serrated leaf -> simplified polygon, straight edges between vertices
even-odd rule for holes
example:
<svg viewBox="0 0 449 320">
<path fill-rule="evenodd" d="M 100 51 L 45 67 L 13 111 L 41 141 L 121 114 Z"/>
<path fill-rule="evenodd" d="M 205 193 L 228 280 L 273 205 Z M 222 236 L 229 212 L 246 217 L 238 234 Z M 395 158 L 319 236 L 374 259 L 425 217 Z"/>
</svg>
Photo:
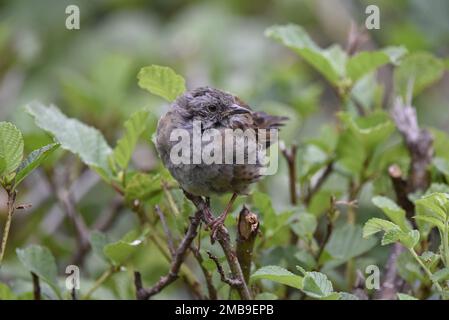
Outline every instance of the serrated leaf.
<svg viewBox="0 0 449 320">
<path fill-rule="evenodd" d="M 396 229 L 385 232 L 385 233 L 382 239 L 381 244 L 382 245 L 387 245 L 392 243 L 399 242 L 409 249 L 413 248 L 418 242 L 420 237 L 419 231 L 417 230 L 413 230 L 409 232 L 405 232 L 399 229 Z"/>
<path fill-rule="evenodd" d="M 337 84 L 340 78 L 343 76 L 344 68 L 346 61 L 346 56 L 342 54 L 342 49 L 338 50 L 335 46 L 325 50 L 319 48 L 303 29 L 303 28 L 297 25 L 289 24 L 290 25 L 278 26 L 272 26 L 265 31 L 265 35 L 278 41 L 294 51 L 321 73 L 327 80 L 333 84 Z"/>
<path fill-rule="evenodd" d="M 15 171 L 20 164 L 23 156 L 23 152 L 24 144 L 22 135 L 20 131 L 16 126 L 11 123 L 2 121 L 0 124 L 0 176 L 5 176 Z"/>
<path fill-rule="evenodd" d="M 345 225 L 335 229 L 332 233 L 328 243 L 324 249 L 333 257 L 334 261 L 331 260 L 332 265 L 337 265 L 343 263 L 368 251 L 376 245 L 377 241 L 375 238 L 367 239 L 362 239 L 362 227 L 358 225 L 345 224 Z"/>
<path fill-rule="evenodd" d="M 143 89 L 145 89 L 151 93 L 159 96 L 165 99 L 170 102 L 172 102 L 180 95 L 186 91 L 185 82 L 184 78 L 174 72 L 171 68 L 155 65 L 151 65 L 141 69 L 137 77 L 139 86 Z"/>
<path fill-rule="evenodd" d="M 428 222 L 438 227 L 442 231 L 444 231 L 446 223 L 449 218 L 449 194 L 436 192 L 425 196 L 415 201 L 416 211 L 415 219 Z"/>
<path fill-rule="evenodd" d="M 381 196 L 377 196 L 372 199 L 373 204 L 382 210 L 385 214 L 392 222 L 396 224 L 404 231 L 410 231 L 411 229 L 409 224 L 407 220 L 405 211 L 389 198 Z"/>
<path fill-rule="evenodd" d="M 342 122 L 346 125 L 347 128 L 360 138 L 367 150 L 373 149 L 380 143 L 388 138 L 394 132 L 394 126 L 388 114 L 384 112 L 378 111 L 367 116 L 354 118 L 352 115 L 346 112 L 339 112 L 338 116 Z"/>
<path fill-rule="evenodd" d="M 27 105 L 26 109 L 29 114 L 33 116 L 37 125 L 44 130 L 52 134 L 60 144 L 62 148 L 78 155 L 85 164 L 101 170 L 105 174 L 110 176 L 110 170 L 108 162 L 108 158 L 112 151 L 103 136 L 98 130 L 83 123 L 75 119 L 69 118 L 62 113 L 56 106 L 52 105 L 48 107 L 38 102 L 34 102 Z"/>
<path fill-rule="evenodd" d="M 416 298 L 407 294 L 399 293 L 397 293 L 397 296 L 399 300 L 420 300 Z"/>
<path fill-rule="evenodd" d="M 142 244 L 147 231 L 142 234 L 138 234 L 136 231 L 132 231 L 127 234 L 120 240 L 116 242 L 110 243 L 104 246 L 103 250 L 104 254 L 114 265 L 119 266 L 124 264 L 139 248 Z"/>
<path fill-rule="evenodd" d="M 119 166 L 123 169 L 126 169 L 131 158 L 139 137 L 143 133 L 146 128 L 148 122 L 149 116 L 149 110 L 140 110 L 131 115 L 131 117 L 124 123 L 125 129 L 125 133 L 123 137 L 119 139 L 113 153 L 114 159 Z"/>
<path fill-rule="evenodd" d="M 375 70 L 381 66 L 390 62 L 389 56 L 385 53 L 381 51 L 363 51 L 349 58 L 347 62 L 346 67 L 347 75 L 351 78 L 353 82 L 357 81 L 365 75 Z"/>
<path fill-rule="evenodd" d="M 389 221 L 383 219 L 375 218 L 370 218 L 365 224 L 363 228 L 363 238 L 366 238 L 381 231 L 388 232 L 392 230 L 400 230 L 400 227 L 393 223 Z"/>
<path fill-rule="evenodd" d="M 17 169 L 14 184 L 15 189 L 20 183 L 24 179 L 35 169 L 55 150 L 60 146 L 56 143 L 52 143 L 36 150 L 32 151 L 25 160 L 21 163 Z"/>
<path fill-rule="evenodd" d="M 301 276 L 293 274 L 293 273 L 281 267 L 277 266 L 266 266 L 259 269 L 250 276 L 252 281 L 260 279 L 264 279 L 269 280 L 289 286 L 299 289 L 302 287 L 302 282 L 303 278 Z"/>
<path fill-rule="evenodd" d="M 325 274 L 318 272 L 307 272 L 303 280 L 303 286 L 302 291 L 312 298 L 322 299 L 327 297 L 331 295 L 333 291 L 332 283 L 330 282 Z"/>
<path fill-rule="evenodd" d="M 444 230 L 445 227 L 443 222 L 442 222 L 436 218 L 430 216 L 426 216 L 418 215 L 413 217 L 416 220 L 426 222 L 433 226 L 435 226 L 441 230 Z"/>
<path fill-rule="evenodd" d="M 396 70 L 394 76 L 395 86 L 398 90 L 401 96 L 405 97 L 407 93 L 407 89 L 411 80 L 413 87 L 413 95 L 415 96 L 441 78 L 444 72 L 444 63 L 430 53 L 424 52 L 414 53 L 407 56 Z"/>
<path fill-rule="evenodd" d="M 24 249 L 17 248 L 16 251 L 17 255 L 20 261 L 25 267 L 28 271 L 36 274 L 41 280 L 46 282 L 55 292 L 61 298 L 60 290 L 57 283 L 57 268 L 56 263 L 54 257 L 48 248 L 42 246 L 36 245 L 31 245 Z"/>
</svg>

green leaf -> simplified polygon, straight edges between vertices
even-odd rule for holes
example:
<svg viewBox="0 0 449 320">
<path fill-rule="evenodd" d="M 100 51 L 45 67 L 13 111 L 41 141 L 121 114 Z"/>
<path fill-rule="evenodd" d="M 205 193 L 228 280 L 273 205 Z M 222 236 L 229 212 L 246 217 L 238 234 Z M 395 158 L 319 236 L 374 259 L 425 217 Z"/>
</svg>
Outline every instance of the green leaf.
<svg viewBox="0 0 449 320">
<path fill-rule="evenodd" d="M 448 159 L 440 158 L 437 157 L 432 160 L 432 162 L 436 169 L 446 177 L 449 177 L 449 161 Z"/>
<path fill-rule="evenodd" d="M 96 230 L 91 233 L 90 239 L 90 243 L 93 251 L 96 255 L 104 260 L 108 260 L 104 253 L 104 247 L 110 242 L 106 234 L 103 233 L 99 231 Z"/>
<path fill-rule="evenodd" d="M 420 237 L 419 231 L 417 230 L 412 230 L 408 232 L 405 232 L 399 229 L 396 229 L 385 232 L 385 233 L 382 239 L 381 244 L 383 245 L 387 245 L 392 243 L 399 242 L 409 249 L 413 248 L 418 242 Z"/>
<path fill-rule="evenodd" d="M 361 140 L 359 136 L 348 130 L 344 130 L 339 136 L 336 152 L 337 154 L 338 165 L 343 169 L 347 171 L 354 176 L 360 175 L 367 156 L 366 151 Z"/>
<path fill-rule="evenodd" d="M 377 241 L 375 238 L 367 239 L 362 239 L 362 227 L 358 225 L 345 224 L 345 225 L 335 229 L 332 233 L 328 243 L 324 249 L 336 260 L 330 262 L 334 266 L 343 263 L 368 251 L 376 245 Z"/>
<path fill-rule="evenodd" d="M 303 280 L 303 286 L 302 291 L 312 298 L 322 299 L 327 297 L 331 295 L 333 291 L 332 283 L 330 282 L 325 274 L 318 272 L 307 272 Z"/>
<path fill-rule="evenodd" d="M 400 66 L 396 69 L 394 78 L 395 82 L 395 86 L 398 90 L 401 96 L 406 97 L 407 90 L 410 81 L 412 81 L 413 87 L 413 96 L 417 95 L 433 83 L 439 80 L 442 76 L 444 72 L 444 65 L 443 61 L 437 58 L 430 53 L 424 52 L 414 53 L 409 55 L 401 62 Z"/>
<path fill-rule="evenodd" d="M 352 115 L 346 112 L 339 112 L 338 116 L 350 131 L 360 138 L 366 148 L 369 151 L 388 138 L 394 132 L 394 125 L 387 113 L 379 111 L 366 116 L 354 118 Z"/>
<path fill-rule="evenodd" d="M 385 53 L 381 51 L 374 51 L 370 52 L 366 50 L 355 55 L 349 59 L 346 65 L 347 75 L 355 82 L 361 78 L 365 75 L 375 70 L 379 67 L 390 62 L 389 56 Z"/>
<path fill-rule="evenodd" d="M 131 117 L 126 121 L 124 125 L 126 130 L 124 136 L 120 139 L 118 141 L 113 153 L 114 159 L 119 166 L 123 169 L 127 168 L 133 152 L 139 138 L 146 128 L 148 122 L 149 116 L 149 110 L 140 110 L 131 115 Z"/>
<path fill-rule="evenodd" d="M 29 272 L 35 273 L 41 280 L 46 282 L 53 289 L 57 295 L 61 298 L 60 290 L 57 283 L 57 268 L 56 263 L 54 257 L 48 248 L 37 245 L 31 245 L 24 249 L 16 249 L 17 256 L 21 262 Z"/>
<path fill-rule="evenodd" d="M 309 239 L 313 238 L 313 235 L 317 227 L 317 219 L 315 215 L 308 213 L 302 212 L 304 213 L 300 213 L 297 217 L 297 220 L 291 224 L 291 227 L 295 234 L 304 239 Z"/>
<path fill-rule="evenodd" d="M 174 72 L 171 68 L 155 65 L 151 65 L 141 69 L 137 77 L 139 86 L 144 89 L 167 100 L 167 101 L 172 102 L 180 95 L 186 91 L 185 82 L 184 78 Z"/>
<path fill-rule="evenodd" d="M 434 217 L 428 216 L 416 215 L 418 216 L 414 216 L 413 218 L 419 221 L 427 222 L 428 223 L 433 226 L 435 226 L 439 229 L 443 231 L 445 227 L 443 222 L 442 222 L 438 219 Z"/>
<path fill-rule="evenodd" d="M 140 247 L 143 242 L 146 235 L 148 231 L 146 231 L 142 234 L 139 235 L 136 231 L 131 231 L 122 238 L 121 240 L 105 245 L 103 251 L 105 255 L 114 265 L 119 266 L 123 265 Z"/>
<path fill-rule="evenodd" d="M 35 169 L 55 150 L 59 147 L 59 144 L 53 143 L 33 151 L 28 156 L 19 166 L 16 171 L 16 174 L 14 184 L 15 189 L 20 183 L 24 179 Z"/>
<path fill-rule="evenodd" d="M 23 138 L 21 133 L 17 127 L 11 123 L 2 121 L 0 124 L 0 176 L 5 176 L 15 171 L 20 164 L 23 156 L 23 151 L 24 145 Z"/>
<path fill-rule="evenodd" d="M 127 183 L 125 191 L 125 199 L 129 202 L 136 200 L 142 201 L 142 202 L 150 200 L 158 195 L 162 192 L 161 185 L 161 179 L 160 175 L 156 174 L 136 173 L 130 179 Z"/>
<path fill-rule="evenodd" d="M 401 293 L 397 293 L 397 296 L 399 300 L 420 300 L 412 296 L 405 294 Z"/>
<path fill-rule="evenodd" d="M 405 211 L 389 198 L 381 196 L 377 196 L 372 199 L 373 204 L 382 210 L 385 214 L 391 221 L 397 225 L 404 231 L 410 231 L 411 229 L 409 224 L 407 220 Z"/>
<path fill-rule="evenodd" d="M 382 231 L 387 232 L 394 230 L 400 230 L 400 227 L 393 223 L 389 221 L 382 219 L 376 218 L 372 218 L 366 222 L 363 228 L 363 238 L 366 238 L 372 235 Z"/>
<path fill-rule="evenodd" d="M 17 297 L 9 287 L 5 284 L 0 282 L 0 301 L 3 300 L 17 300 Z"/>
<path fill-rule="evenodd" d="M 446 223 L 449 218 L 448 212 L 449 210 L 449 194 L 436 192 L 425 196 L 415 201 L 416 211 L 415 219 L 428 222 L 438 227 L 442 231 L 444 231 Z"/>
<path fill-rule="evenodd" d="M 26 106 L 27 112 L 34 117 L 37 126 L 50 133 L 58 140 L 62 148 L 78 155 L 84 163 L 95 168 L 102 169 L 100 170 L 110 177 L 110 170 L 108 162 L 108 158 L 112 151 L 103 136 L 98 130 L 83 123 L 75 119 L 66 117 L 58 108 L 52 105 L 48 107 L 38 102 L 33 102 Z"/>
<path fill-rule="evenodd" d="M 267 292 L 263 292 L 265 293 L 259 293 L 255 298 L 255 300 L 278 300 L 278 298 L 275 294 Z"/>
<path fill-rule="evenodd" d="M 303 288 L 302 287 L 302 283 L 303 277 L 296 275 L 289 271 L 281 267 L 277 266 L 266 266 L 259 269 L 250 276 L 252 281 L 260 279 L 264 279 L 269 280 L 299 289 Z"/>
<path fill-rule="evenodd" d="M 325 50 L 319 48 L 304 30 L 304 29 L 297 25 L 289 24 L 290 25 L 278 26 L 272 26 L 265 31 L 265 35 L 278 41 L 298 54 L 322 74 L 327 80 L 333 84 L 337 84 L 341 77 L 344 76 L 344 68 L 347 58 L 341 48 L 335 46 Z"/>
<path fill-rule="evenodd" d="M 432 274 L 431 280 L 435 282 L 444 281 L 449 280 L 449 268 L 443 268 Z"/>
</svg>

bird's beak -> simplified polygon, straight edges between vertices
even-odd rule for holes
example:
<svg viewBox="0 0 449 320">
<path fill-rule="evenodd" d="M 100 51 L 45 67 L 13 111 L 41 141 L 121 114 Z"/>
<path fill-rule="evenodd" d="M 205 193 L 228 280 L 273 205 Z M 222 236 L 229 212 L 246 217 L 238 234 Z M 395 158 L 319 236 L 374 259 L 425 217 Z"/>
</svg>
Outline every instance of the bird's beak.
<svg viewBox="0 0 449 320">
<path fill-rule="evenodd" d="M 229 108 L 229 110 L 227 110 L 225 115 L 228 116 L 239 114 L 243 114 L 250 113 L 252 112 L 248 109 L 240 106 L 236 104 L 232 104 Z"/>
</svg>

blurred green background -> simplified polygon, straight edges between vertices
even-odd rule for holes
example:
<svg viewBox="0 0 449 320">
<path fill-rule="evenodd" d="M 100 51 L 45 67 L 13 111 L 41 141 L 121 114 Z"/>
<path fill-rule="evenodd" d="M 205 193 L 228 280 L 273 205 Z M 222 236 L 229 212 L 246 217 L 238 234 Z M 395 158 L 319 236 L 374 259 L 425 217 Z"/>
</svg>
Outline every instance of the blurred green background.
<svg viewBox="0 0 449 320">
<path fill-rule="evenodd" d="M 339 101 L 323 79 L 292 52 L 264 36 L 264 30 L 274 24 L 296 23 L 304 27 L 322 48 L 334 43 L 345 45 L 351 21 L 363 26 L 366 17 L 365 9 L 368 4 L 378 4 L 381 15 L 381 29 L 369 31 L 370 40 L 366 48 L 405 45 L 410 52 L 426 50 L 442 57 L 449 56 L 449 2 L 445 0 L 352 1 L 348 0 L 266 0 L 252 1 L 160 0 L 36 1 L 0 1 L 0 120 L 12 121 L 24 132 L 26 153 L 51 141 L 23 110 L 24 105 L 35 99 L 47 104 L 54 103 L 66 114 L 100 129 L 112 146 L 121 133 L 122 124 L 132 112 L 147 106 L 153 111 L 152 124 L 138 148 L 134 158 L 134 167 L 146 171 L 155 169 L 159 165 L 150 139 L 158 118 L 168 108 L 166 103 L 138 88 L 136 77 L 138 70 L 145 65 L 156 64 L 169 66 L 187 78 L 187 88 L 210 85 L 235 93 L 256 109 L 289 116 L 291 120 L 281 134 L 287 145 L 317 136 L 323 123 L 332 122 Z M 48 177 L 58 170 L 57 155 L 23 185 L 20 191 L 20 202 L 33 203 L 33 208 L 19 213 L 15 218 L 0 280 L 8 281 L 20 273 L 25 280 L 13 282 L 19 292 L 29 285 L 29 277 L 15 257 L 14 248 L 31 243 L 40 243 L 48 246 L 56 257 L 61 275 L 74 254 L 73 228 L 57 206 Z M 73 192 L 79 203 L 79 209 L 88 223 L 92 223 L 114 199 L 113 191 L 73 159 Z M 449 78 L 447 72 L 443 79 L 419 96 L 415 102 L 421 123 L 449 131 Z M 279 172 L 260 187 L 271 195 L 274 205 L 281 210 L 288 201 L 288 187 L 285 163 L 281 160 Z M 104 288 L 98 289 L 98 298 L 130 298 L 133 294 L 128 274 L 118 275 Z M 135 259 L 148 270 L 145 280 L 153 283 L 166 269 L 166 264 L 158 254 L 149 255 L 148 251 Z M 131 228 L 136 219 L 131 213 L 123 212 L 112 224 L 109 235 L 118 238 Z M 71 4 L 79 5 L 81 17 L 81 30 L 67 30 L 65 8 Z M 105 267 L 98 259 L 89 255 L 82 273 L 84 279 L 95 279 Z M 186 293 L 171 286 L 161 297 L 187 298 Z M 6 210 L 5 196 L 0 193 L 0 222 Z M 330 180 L 327 187 L 338 192 L 338 178 Z M 361 199 L 369 199 L 370 191 L 368 187 Z M 321 154 L 308 154 L 318 161 Z M 373 210 L 372 205 L 366 204 L 366 210 Z"/>
</svg>

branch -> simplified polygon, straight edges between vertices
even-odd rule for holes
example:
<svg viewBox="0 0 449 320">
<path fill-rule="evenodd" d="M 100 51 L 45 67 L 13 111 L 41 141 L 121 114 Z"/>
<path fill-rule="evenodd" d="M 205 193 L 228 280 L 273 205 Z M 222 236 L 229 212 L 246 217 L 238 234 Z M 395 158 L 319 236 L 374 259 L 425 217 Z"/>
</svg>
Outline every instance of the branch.
<svg viewBox="0 0 449 320">
<path fill-rule="evenodd" d="M 190 224 L 186 233 L 184 237 L 178 247 L 173 257 L 171 264 L 169 273 L 161 278 L 153 287 L 149 288 L 140 288 L 136 295 L 139 300 L 147 300 L 152 296 L 158 293 L 167 286 L 176 280 L 187 251 L 189 248 L 197 233 L 197 230 L 201 220 L 201 211 L 196 211 L 195 216 L 190 219 Z"/>
<path fill-rule="evenodd" d="M 212 275 L 209 271 L 204 265 L 204 261 L 200 253 L 198 248 L 193 247 L 193 244 L 190 249 L 191 250 L 201 269 L 204 275 L 206 283 L 208 289 L 209 297 L 210 300 L 217 300 L 218 298 L 218 294 L 216 289 L 213 283 Z"/>
<path fill-rule="evenodd" d="M 304 204 L 309 205 L 314 195 L 319 191 L 321 187 L 330 175 L 332 173 L 333 169 L 334 162 L 332 160 L 326 167 L 322 174 L 318 179 L 313 188 L 309 191 L 304 199 Z"/>
<path fill-rule="evenodd" d="M 226 276 L 222 266 L 221 265 L 216 256 L 212 255 L 213 254 L 209 251 L 207 251 L 207 253 L 210 259 L 213 260 L 216 265 L 218 271 L 220 275 L 221 281 L 227 284 L 233 288 L 239 289 L 238 288 L 242 286 L 242 281 L 238 279 L 236 279 L 230 278 Z"/>
<path fill-rule="evenodd" d="M 254 243 L 259 230 L 259 223 L 258 216 L 254 213 L 249 210 L 245 205 L 243 207 L 239 214 L 237 234 L 237 246 L 236 251 L 238 260 L 240 264 L 245 281 L 248 283 L 250 274 L 253 254 Z"/>
<path fill-rule="evenodd" d="M 33 285 L 33 292 L 34 300 L 41 300 L 41 290 L 40 285 L 39 278 L 35 273 L 31 272 Z"/>
<path fill-rule="evenodd" d="M 1 243 L 0 252 L 0 268 L 1 266 L 6 249 L 7 242 L 11 225 L 12 219 L 15 210 L 16 190 L 10 191 L 8 189 L 7 194 L 8 198 L 7 203 L 7 219 L 4 228 L 3 235 Z"/>
<path fill-rule="evenodd" d="M 87 227 L 82 217 L 76 209 L 76 203 L 72 193 L 69 190 L 67 186 L 68 184 L 68 174 L 65 169 L 59 168 L 55 174 L 54 180 L 53 182 L 56 195 L 66 215 L 71 221 L 75 227 L 77 239 L 78 246 L 78 250 L 82 250 L 83 247 L 89 244 L 89 232 Z"/>
<path fill-rule="evenodd" d="M 424 190 L 428 187 L 430 182 L 429 173 L 427 169 L 432 160 L 433 150 L 433 137 L 427 130 L 419 128 L 417 120 L 416 110 L 410 105 L 404 105 L 402 99 L 397 98 L 392 112 L 392 116 L 400 133 L 404 139 L 411 158 L 411 163 L 409 175 L 407 181 L 407 193 L 408 193 L 420 190 Z"/>
<path fill-rule="evenodd" d="M 430 177 L 427 169 L 432 160 L 433 150 L 433 139 L 430 133 L 426 130 L 419 127 L 417 119 L 416 110 L 410 105 L 405 105 L 401 98 L 397 98 L 392 111 L 392 116 L 396 124 L 398 130 L 403 137 L 411 158 L 411 165 L 407 180 L 402 180 L 402 173 L 400 169 L 397 165 L 390 166 L 389 173 L 392 183 L 394 187 L 398 204 L 405 210 L 409 219 L 414 215 L 414 206 L 408 198 L 408 194 L 420 190 L 424 190 L 430 185 Z M 397 242 L 393 247 L 386 265 L 386 275 L 380 291 L 377 297 L 380 299 L 394 299 L 398 290 L 405 282 L 397 275 L 397 262 L 398 256 L 406 249 Z M 410 221 L 414 224 L 414 220 Z"/>
<path fill-rule="evenodd" d="M 281 151 L 287 162 L 288 167 L 289 179 L 290 200 L 292 205 L 296 205 L 297 203 L 296 179 L 297 174 L 296 173 L 296 161 L 297 149 L 297 145 L 293 144 L 290 150 L 286 149 L 285 146 L 281 146 Z"/>
<path fill-rule="evenodd" d="M 233 275 L 233 278 L 239 280 L 241 283 L 238 288 L 237 288 L 241 299 L 248 300 L 252 299 L 252 297 L 248 287 L 244 279 L 241 267 L 238 260 L 235 252 L 230 242 L 230 238 L 227 229 L 223 224 L 217 233 L 217 240 L 221 246 L 223 250 L 230 268 Z M 214 217 L 206 203 L 202 197 L 192 195 L 184 191 L 184 193 L 186 196 L 195 206 L 202 214 L 201 217 L 207 225 L 211 225 L 214 220 Z"/>
<path fill-rule="evenodd" d="M 157 204 L 155 207 L 155 210 L 158 215 L 160 220 L 165 234 L 167 238 L 168 246 L 170 252 L 172 256 L 172 258 L 175 254 L 175 250 L 174 245 L 173 238 L 164 215 L 159 206 Z"/>
</svg>

